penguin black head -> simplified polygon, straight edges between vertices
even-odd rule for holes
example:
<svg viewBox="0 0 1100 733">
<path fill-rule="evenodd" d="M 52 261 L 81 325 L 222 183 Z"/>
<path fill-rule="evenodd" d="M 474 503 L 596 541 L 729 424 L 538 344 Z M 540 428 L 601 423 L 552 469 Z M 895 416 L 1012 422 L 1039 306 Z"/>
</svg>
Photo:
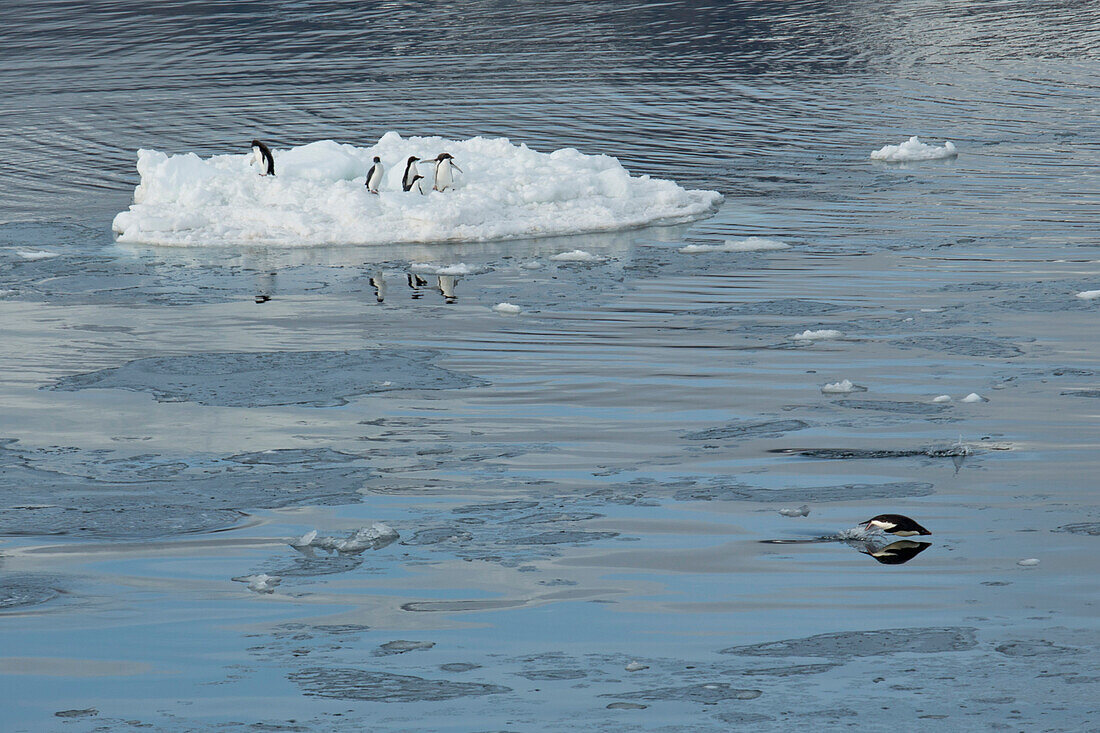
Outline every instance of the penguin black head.
<svg viewBox="0 0 1100 733">
<path fill-rule="evenodd" d="M 412 163 L 421 160 L 416 156 L 409 156 L 408 161 L 407 159 L 407 164 L 411 164 Z"/>
<path fill-rule="evenodd" d="M 896 514 L 880 514 L 860 524 L 867 529 L 879 529 L 884 532 L 902 537 L 916 535 L 931 535 L 931 532 L 911 518 Z"/>
<path fill-rule="evenodd" d="M 373 158 L 373 162 L 376 163 L 377 163 L 381 162 L 379 156 L 374 156 Z"/>
<path fill-rule="evenodd" d="M 257 139 L 253 139 L 251 143 L 251 148 L 256 148 L 261 147 L 262 143 L 258 140 Z"/>
<path fill-rule="evenodd" d="M 437 155 L 436 161 L 440 161 L 448 159 L 453 159 L 453 156 L 448 153 L 444 152 Z"/>
</svg>

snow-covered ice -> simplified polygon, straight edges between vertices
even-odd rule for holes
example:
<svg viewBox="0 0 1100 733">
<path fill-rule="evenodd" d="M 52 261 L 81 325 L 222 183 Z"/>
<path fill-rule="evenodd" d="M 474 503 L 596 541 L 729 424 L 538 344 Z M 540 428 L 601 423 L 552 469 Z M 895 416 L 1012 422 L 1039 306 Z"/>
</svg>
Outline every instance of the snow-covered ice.
<svg viewBox="0 0 1100 733">
<path fill-rule="evenodd" d="M 679 249 L 680 252 L 689 254 L 715 252 L 747 252 L 780 250 L 790 248 L 784 243 L 777 240 L 759 237 L 750 237 L 738 240 L 726 240 L 723 244 L 717 245 L 695 244 L 687 245 Z"/>
<path fill-rule="evenodd" d="M 809 515 L 810 509 L 808 505 L 803 505 L 797 508 L 784 508 L 779 510 L 780 515 L 788 517 L 804 517 Z"/>
<path fill-rule="evenodd" d="M 1100 298 L 1100 290 L 1090 290 L 1086 291 L 1077 292 L 1076 297 L 1081 299 L 1090 300 Z"/>
<path fill-rule="evenodd" d="M 515 315 L 520 313 L 522 309 L 518 306 L 507 302 L 501 302 L 494 306 L 493 305 L 493 310 L 501 314 Z"/>
<path fill-rule="evenodd" d="M 24 259 L 33 261 L 53 258 L 59 256 L 59 253 L 56 253 L 44 250 L 17 250 L 15 254 Z"/>
<path fill-rule="evenodd" d="M 932 401 L 934 403 L 946 403 L 952 401 L 952 396 L 944 394 L 943 395 L 939 395 L 933 398 Z"/>
<path fill-rule="evenodd" d="M 576 249 L 570 251 L 562 252 L 551 256 L 549 259 L 554 261 L 569 262 L 601 262 L 604 258 L 580 249 Z"/>
<path fill-rule="evenodd" d="M 871 159 L 889 162 L 906 162 L 952 158 L 958 155 L 955 145 L 950 140 L 940 147 L 922 143 L 917 136 L 912 136 L 905 142 L 898 145 L 887 145 L 870 153 Z"/>
<path fill-rule="evenodd" d="M 114 218 L 113 227 L 120 242 L 188 246 L 252 244 L 290 246 L 480 241 L 619 230 L 649 225 L 693 221 L 713 214 L 723 197 L 715 191 L 687 190 L 670 181 L 629 174 L 613 156 L 584 154 L 570 147 L 545 154 L 502 138 L 445 139 L 440 137 L 404 137 L 389 131 L 374 146 L 362 147 L 325 140 L 287 149 L 274 149 L 276 177 L 259 176 L 249 165 L 250 153 L 218 155 L 203 159 L 193 153 L 170 155 L 154 150 L 139 149 L 137 167 L 141 180 L 134 193 L 134 204 Z M 451 191 L 422 194 L 401 191 L 400 181 L 407 156 L 433 157 L 443 150 L 452 154 L 463 170 Z M 363 182 L 376 154 L 386 164 L 387 172 L 379 195 L 370 195 Z M 431 177 L 430 165 L 424 164 L 422 174 Z"/>
<path fill-rule="evenodd" d="M 832 329 L 822 329 L 818 330 L 805 330 L 798 334 L 793 335 L 791 338 L 798 341 L 808 341 L 834 339 L 840 338 L 844 335 L 840 331 Z"/>
<path fill-rule="evenodd" d="M 644 664 L 637 661 L 633 661 L 624 666 L 624 670 L 630 672 L 634 672 L 644 670 L 649 668 L 649 666 Z"/>
<path fill-rule="evenodd" d="M 855 384 L 850 379 L 844 379 L 834 383 L 828 383 L 820 387 L 820 391 L 825 394 L 846 394 L 859 391 L 866 391 L 865 387 Z"/>
<path fill-rule="evenodd" d="M 1017 565 L 1024 567 L 1032 567 L 1036 566 L 1040 564 L 1040 560 L 1036 558 L 1029 558 L 1025 559 L 1022 559 L 1017 562 Z"/>
<path fill-rule="evenodd" d="M 972 403 L 985 402 L 989 401 L 989 400 L 976 393 L 972 392 L 966 396 L 961 399 L 961 402 L 968 403 Z"/>
</svg>

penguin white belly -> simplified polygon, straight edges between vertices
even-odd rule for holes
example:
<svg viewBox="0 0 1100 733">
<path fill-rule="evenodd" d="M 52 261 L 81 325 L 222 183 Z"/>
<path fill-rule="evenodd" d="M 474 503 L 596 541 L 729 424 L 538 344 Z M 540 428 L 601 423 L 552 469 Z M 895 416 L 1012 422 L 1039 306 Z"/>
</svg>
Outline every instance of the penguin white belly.
<svg viewBox="0 0 1100 733">
<path fill-rule="evenodd" d="M 453 176 L 452 167 L 449 160 L 442 160 L 436 165 L 435 180 L 435 188 L 440 191 L 444 191 L 449 187 L 453 187 Z"/>
<path fill-rule="evenodd" d="M 377 193 L 379 189 L 384 173 L 383 168 L 380 164 L 375 164 L 372 168 L 369 175 L 367 183 L 368 189 L 372 192 Z"/>
<path fill-rule="evenodd" d="M 263 159 L 262 153 L 260 149 L 256 147 L 252 148 L 253 158 L 249 165 L 256 164 L 261 166 L 261 171 L 266 171 L 266 165 Z"/>
</svg>

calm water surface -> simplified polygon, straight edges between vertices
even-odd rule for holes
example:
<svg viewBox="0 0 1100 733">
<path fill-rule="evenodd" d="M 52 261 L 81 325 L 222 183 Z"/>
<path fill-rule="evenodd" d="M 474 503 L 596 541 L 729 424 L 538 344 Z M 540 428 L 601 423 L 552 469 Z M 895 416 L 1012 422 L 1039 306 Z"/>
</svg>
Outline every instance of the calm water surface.
<svg viewBox="0 0 1100 733">
<path fill-rule="evenodd" d="M 1091 2 L 827 3 L 211 3 L 43 2 L 7 7 L 0 40 L 0 448 L 0 709 L 9 730 L 703 730 L 756 729 L 1089 730 L 1100 709 L 1096 561 L 1099 538 L 1097 301 L 1075 296 L 1098 288 L 1100 18 Z M 718 215 L 696 225 L 537 241 L 288 251 L 214 248 L 160 249 L 114 245 L 109 223 L 132 199 L 137 148 L 206 155 L 243 151 L 254 136 L 283 148 L 328 138 L 368 146 L 389 129 L 406 135 L 505 136 L 543 151 L 566 147 L 618 157 L 628 169 L 726 195 Z M 888 510 L 914 516 L 933 530 L 930 544 L 899 565 L 859 543 L 811 542 Z M 295 550 L 287 542 L 311 530 L 339 538 L 379 520 L 400 532 L 398 541 L 356 554 Z M 955 161 L 873 165 L 869 151 L 913 136 L 959 146 Z M 790 245 L 780 252 L 682 254 L 681 246 L 764 235 Z M 478 274 L 408 287 L 409 262 L 466 263 Z M 598 264 L 553 262 L 550 255 L 579 248 L 602 256 Z M 261 574 L 282 579 L 268 594 L 233 579 Z M 825 395 L 820 387 L 846 378 L 867 391 Z M 793 335 L 828 328 L 842 337 L 800 342 Z M 523 308 L 517 317 L 491 311 L 502 300 Z M 808 518 L 778 514 L 806 504 Z"/>
</svg>

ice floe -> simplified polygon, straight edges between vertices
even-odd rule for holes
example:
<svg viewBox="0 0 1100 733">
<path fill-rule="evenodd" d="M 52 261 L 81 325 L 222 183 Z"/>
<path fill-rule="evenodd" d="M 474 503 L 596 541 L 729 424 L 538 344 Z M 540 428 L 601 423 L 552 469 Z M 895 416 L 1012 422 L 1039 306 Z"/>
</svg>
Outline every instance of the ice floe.
<svg viewBox="0 0 1100 733">
<path fill-rule="evenodd" d="M 810 511 L 809 506 L 805 504 L 797 508 L 784 508 L 779 510 L 780 515 L 788 517 L 804 517 L 809 515 Z"/>
<path fill-rule="evenodd" d="M 750 237 L 738 240 L 726 240 L 722 245 L 690 244 L 679 249 L 680 252 L 690 254 L 716 252 L 747 252 L 780 250 L 790 248 L 786 244 L 777 240 L 759 237 Z"/>
<path fill-rule="evenodd" d="M 947 403 L 952 401 L 952 397 L 950 395 L 944 394 L 943 395 L 939 395 L 933 398 L 932 401 L 934 403 Z"/>
<path fill-rule="evenodd" d="M 604 258 L 594 254 L 578 249 L 573 250 L 552 255 L 549 259 L 554 261 L 565 262 L 601 262 Z"/>
<path fill-rule="evenodd" d="M 1040 564 L 1040 560 L 1036 558 L 1029 558 L 1025 559 L 1022 559 L 1017 562 L 1017 565 L 1024 567 L 1032 567 L 1036 566 Z"/>
<path fill-rule="evenodd" d="M 263 573 L 253 575 L 236 577 L 232 578 L 233 581 L 246 583 L 249 590 L 257 593 L 270 594 L 274 592 L 274 588 L 281 583 L 281 578 Z"/>
<path fill-rule="evenodd" d="M 887 145 L 870 153 L 871 159 L 889 162 L 906 162 L 952 158 L 957 157 L 958 153 L 954 144 L 948 140 L 944 145 L 939 147 L 922 143 L 917 136 L 912 136 L 905 142 L 898 145 Z"/>
<path fill-rule="evenodd" d="M 624 666 L 624 670 L 630 672 L 634 672 L 644 670 L 649 668 L 649 666 L 637 661 L 633 661 Z"/>
<path fill-rule="evenodd" d="M 1077 293 L 1075 297 L 1086 300 L 1092 300 L 1100 297 L 1100 290 L 1089 290 L 1087 291 L 1082 291 Z"/>
<path fill-rule="evenodd" d="M 249 165 L 250 153 L 217 155 L 204 159 L 193 153 L 171 155 L 155 150 L 138 150 L 137 167 L 141 180 L 134 193 L 134 204 L 116 216 L 112 225 L 120 242 L 189 246 L 254 244 L 288 246 L 480 241 L 618 230 L 642 226 L 692 221 L 711 215 L 723 198 L 716 191 L 686 190 L 672 181 L 632 175 L 612 156 L 583 154 L 571 147 L 544 154 L 502 138 L 445 139 L 441 137 L 404 137 L 389 131 L 374 146 L 362 147 L 325 140 L 274 152 L 277 176 L 259 176 Z M 402 191 L 400 182 L 408 156 L 433 157 L 443 150 L 452 154 L 463 169 L 451 191 L 423 194 Z M 363 182 L 375 156 L 381 157 L 388 170 L 379 195 L 370 194 Z M 424 164 L 423 173 L 430 181 L 430 165 Z"/>
<path fill-rule="evenodd" d="M 370 527 L 359 528 L 343 538 L 328 536 L 319 536 L 317 530 L 312 530 L 288 544 L 301 551 L 307 551 L 311 549 L 318 549 L 345 554 L 356 554 L 361 553 L 368 549 L 379 549 L 390 544 L 399 538 L 399 532 L 382 522 L 376 522 Z"/>
<path fill-rule="evenodd" d="M 988 402 L 988 398 L 986 398 L 976 393 L 972 392 L 961 399 L 961 402 L 967 403 L 971 403 Z"/>
<path fill-rule="evenodd" d="M 425 274 L 440 275 L 463 276 L 483 273 L 489 271 L 488 267 L 458 263 L 447 265 L 440 265 L 428 263 L 411 263 L 409 268 L 412 272 Z"/>
<path fill-rule="evenodd" d="M 494 306 L 493 305 L 493 310 L 500 314 L 511 315 L 519 314 L 522 310 L 519 306 L 505 302 L 501 302 Z"/>
<path fill-rule="evenodd" d="M 53 258 L 59 256 L 59 253 L 56 253 L 44 250 L 17 250 L 15 254 L 24 259 L 33 261 Z"/>
<path fill-rule="evenodd" d="M 867 388 L 860 385 L 855 384 L 848 379 L 844 379 L 834 383 L 827 383 L 820 388 L 820 391 L 825 394 L 846 394 L 854 392 L 860 392 L 867 391 Z"/>
<path fill-rule="evenodd" d="M 798 334 L 793 335 L 791 338 L 797 341 L 809 341 L 835 339 L 843 337 L 843 333 L 837 330 L 831 329 L 821 329 L 817 330 L 805 330 Z"/>
</svg>

